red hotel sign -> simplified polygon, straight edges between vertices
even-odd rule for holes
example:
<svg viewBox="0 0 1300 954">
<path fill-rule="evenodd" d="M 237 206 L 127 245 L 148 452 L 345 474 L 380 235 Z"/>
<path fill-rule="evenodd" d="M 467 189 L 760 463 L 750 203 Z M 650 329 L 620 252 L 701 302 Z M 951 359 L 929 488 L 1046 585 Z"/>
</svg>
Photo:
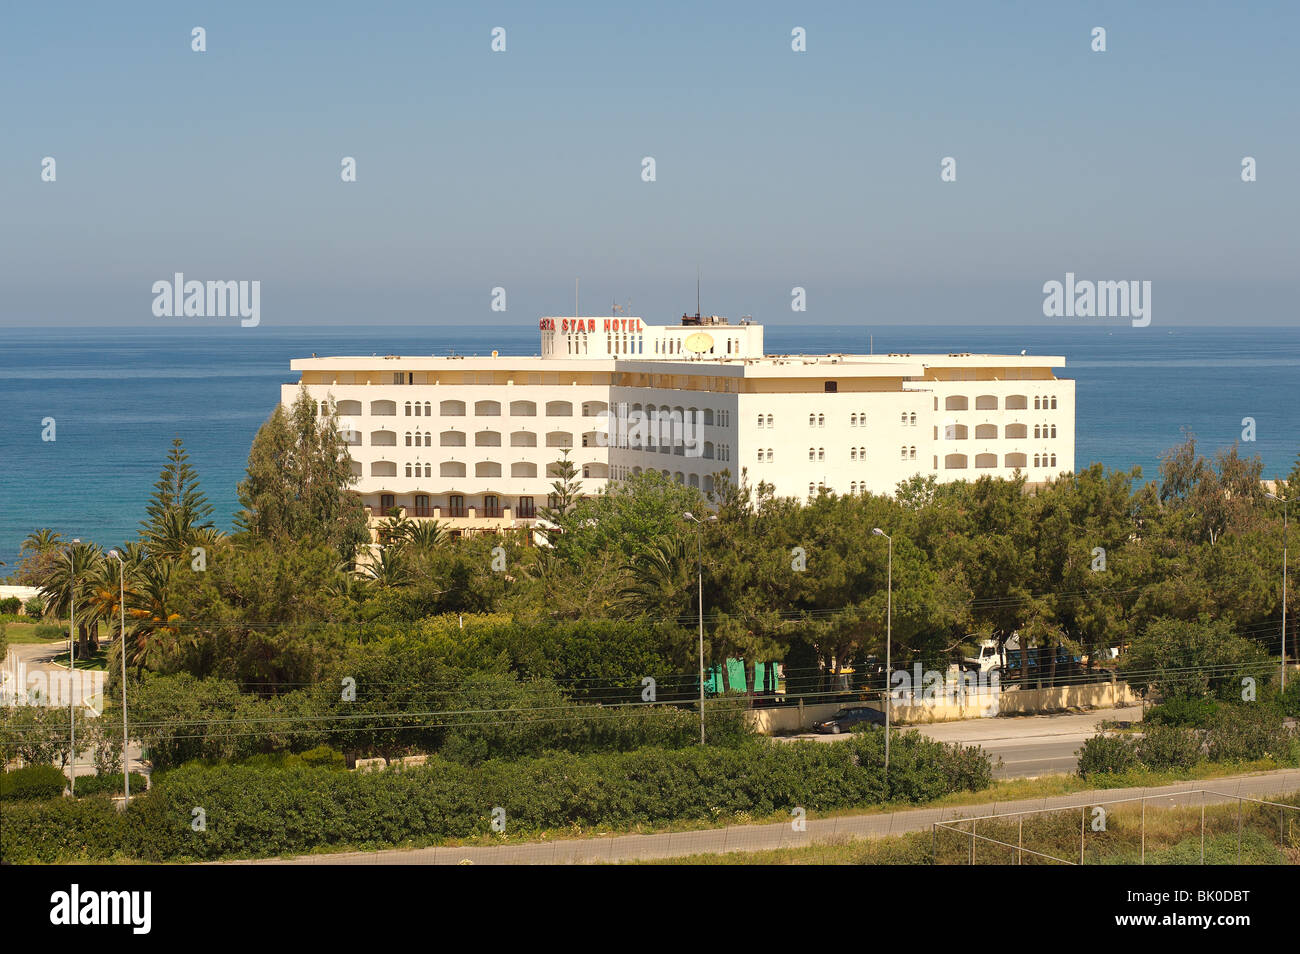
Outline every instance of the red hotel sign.
<svg viewBox="0 0 1300 954">
<path fill-rule="evenodd" d="M 643 328 L 640 319 L 634 318 L 621 319 L 613 318 L 601 319 L 603 325 L 602 330 L 606 332 L 641 332 Z M 565 318 L 559 320 L 559 330 L 564 333 L 575 332 L 596 332 L 597 319 L 573 319 Z M 539 329 L 545 331 L 557 331 L 556 318 L 541 318 L 539 322 Z"/>
</svg>

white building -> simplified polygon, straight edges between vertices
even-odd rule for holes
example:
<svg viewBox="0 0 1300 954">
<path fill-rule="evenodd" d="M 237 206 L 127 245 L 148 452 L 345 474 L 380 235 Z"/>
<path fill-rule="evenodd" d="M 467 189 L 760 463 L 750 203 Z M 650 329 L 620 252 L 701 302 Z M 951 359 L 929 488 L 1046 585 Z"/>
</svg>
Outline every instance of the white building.
<svg viewBox="0 0 1300 954">
<path fill-rule="evenodd" d="M 824 487 L 836 493 L 892 493 L 898 482 L 921 473 L 944 481 L 1023 473 L 1033 483 L 1074 469 L 1074 381 L 1054 375 L 1064 357 L 978 354 L 765 355 L 762 326 L 715 317 L 684 316 L 679 326 L 651 326 L 634 317 L 542 318 L 540 356 L 440 357 L 396 356 L 295 359 L 290 365 L 323 408 L 336 401 L 362 497 L 377 518 L 400 506 L 409 517 L 436 517 L 457 530 L 526 526 L 545 503 L 564 447 L 581 475 L 584 494 L 648 469 L 709 492 L 719 470 L 772 484 L 779 496 L 806 497 Z M 299 384 L 283 385 L 283 403 L 293 403 Z"/>
</svg>

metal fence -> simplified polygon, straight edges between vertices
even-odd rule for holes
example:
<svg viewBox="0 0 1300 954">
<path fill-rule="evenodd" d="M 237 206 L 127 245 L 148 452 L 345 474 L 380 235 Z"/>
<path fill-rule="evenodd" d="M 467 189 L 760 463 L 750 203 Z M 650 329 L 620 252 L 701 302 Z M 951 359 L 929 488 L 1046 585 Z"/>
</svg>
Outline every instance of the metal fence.
<svg viewBox="0 0 1300 954">
<path fill-rule="evenodd" d="M 1109 800 L 1065 809 L 1042 809 L 981 816 L 936 823 L 932 827 L 932 859 L 935 864 L 1285 864 L 1300 865 L 1300 797 L 1288 796 L 1292 803 L 1269 801 L 1196 788 L 1180 793 Z"/>
</svg>

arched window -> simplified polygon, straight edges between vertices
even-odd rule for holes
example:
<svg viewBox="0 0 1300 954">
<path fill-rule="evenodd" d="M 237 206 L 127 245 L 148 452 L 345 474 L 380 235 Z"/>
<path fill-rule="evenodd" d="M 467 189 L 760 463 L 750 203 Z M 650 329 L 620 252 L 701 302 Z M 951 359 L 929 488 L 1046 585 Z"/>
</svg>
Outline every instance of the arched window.
<svg viewBox="0 0 1300 954">
<path fill-rule="evenodd" d="M 1057 438 L 1057 427 L 1054 423 L 1050 427 L 1050 438 Z"/>
<path fill-rule="evenodd" d="M 852 427 L 856 427 L 858 422 L 857 414 L 855 413 L 851 415 L 850 423 Z"/>
<path fill-rule="evenodd" d="M 809 418 L 809 427 L 814 427 L 816 420 L 816 415 L 810 413 Z"/>
<path fill-rule="evenodd" d="M 405 466 L 405 477 L 412 477 L 412 465 L 408 462 Z"/>
<path fill-rule="evenodd" d="M 1052 453 L 1050 459 L 1050 466 L 1055 467 L 1057 466 L 1057 459 L 1056 454 Z"/>
<path fill-rule="evenodd" d="M 856 461 L 857 459 L 857 448 L 851 448 L 851 460 Z"/>
<path fill-rule="evenodd" d="M 765 419 L 763 415 L 759 414 L 757 420 L 757 424 L 758 428 L 763 428 Z"/>
<path fill-rule="evenodd" d="M 809 447 L 808 457 L 809 461 L 815 461 L 816 457 L 815 448 Z"/>
<path fill-rule="evenodd" d="M 404 416 L 412 416 L 412 405 L 409 401 L 404 403 Z"/>
<path fill-rule="evenodd" d="M 912 412 L 909 419 L 909 424 L 912 426 L 916 426 L 917 420 L 915 412 Z"/>
<path fill-rule="evenodd" d="M 772 462 L 774 459 L 774 450 L 771 448 L 767 448 L 767 462 Z"/>
<path fill-rule="evenodd" d="M 825 457 L 825 453 L 824 448 L 818 448 L 818 452 L 817 457 L 818 461 L 824 461 Z"/>
<path fill-rule="evenodd" d="M 1034 454 L 1034 461 L 1033 465 L 1036 469 L 1041 466 L 1041 459 L 1039 454 Z"/>
<path fill-rule="evenodd" d="M 907 460 L 907 446 L 902 446 L 901 451 L 900 457 L 903 461 Z"/>
<path fill-rule="evenodd" d="M 908 416 L 906 412 L 902 412 L 900 423 L 905 426 L 907 425 L 908 421 Z"/>
<path fill-rule="evenodd" d="M 771 414 L 767 414 L 767 427 L 769 428 L 773 427 L 774 421 L 774 416 Z"/>
<path fill-rule="evenodd" d="M 817 417 L 818 427 L 824 426 L 824 414 L 818 414 Z"/>
<path fill-rule="evenodd" d="M 1040 397 L 1035 395 L 1034 402 L 1034 409 L 1040 409 L 1041 405 L 1040 404 Z"/>
<path fill-rule="evenodd" d="M 1052 395 L 1050 403 L 1050 408 L 1054 410 L 1057 409 L 1057 397 Z"/>
<path fill-rule="evenodd" d="M 432 406 L 431 402 L 424 402 L 424 416 L 432 416 Z"/>
<path fill-rule="evenodd" d="M 909 453 L 909 459 L 916 460 L 917 456 L 917 449 L 915 446 L 911 446 Z"/>
<path fill-rule="evenodd" d="M 405 446 L 412 446 L 412 432 L 405 432 Z"/>
<path fill-rule="evenodd" d="M 1041 439 L 1041 428 L 1039 424 L 1035 424 L 1034 429 L 1034 433 L 1033 435 L 1035 439 Z"/>
</svg>

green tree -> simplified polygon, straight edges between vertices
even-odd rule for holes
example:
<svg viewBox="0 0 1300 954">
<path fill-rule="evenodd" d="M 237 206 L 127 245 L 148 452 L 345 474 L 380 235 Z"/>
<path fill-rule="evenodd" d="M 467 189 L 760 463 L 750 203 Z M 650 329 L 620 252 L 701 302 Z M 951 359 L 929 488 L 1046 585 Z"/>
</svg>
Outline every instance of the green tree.
<svg viewBox="0 0 1300 954">
<path fill-rule="evenodd" d="M 141 522 L 141 536 L 151 553 L 172 557 L 177 557 L 187 552 L 196 534 L 200 531 L 213 528 L 210 519 L 213 509 L 201 489 L 199 477 L 188 461 L 188 455 L 180 438 L 174 438 L 165 464 L 159 476 L 146 509 L 149 518 Z"/>
<path fill-rule="evenodd" d="M 243 509 L 237 516 L 238 525 L 258 539 L 276 541 L 315 540 L 336 548 L 343 560 L 351 562 L 358 547 L 371 541 L 366 518 L 358 496 L 349 489 L 355 481 L 351 468 L 351 459 L 342 443 L 336 412 L 319 416 L 316 403 L 304 386 L 288 412 L 279 404 L 256 434 L 249 456 L 246 479 L 239 484 L 238 493 Z"/>
</svg>

